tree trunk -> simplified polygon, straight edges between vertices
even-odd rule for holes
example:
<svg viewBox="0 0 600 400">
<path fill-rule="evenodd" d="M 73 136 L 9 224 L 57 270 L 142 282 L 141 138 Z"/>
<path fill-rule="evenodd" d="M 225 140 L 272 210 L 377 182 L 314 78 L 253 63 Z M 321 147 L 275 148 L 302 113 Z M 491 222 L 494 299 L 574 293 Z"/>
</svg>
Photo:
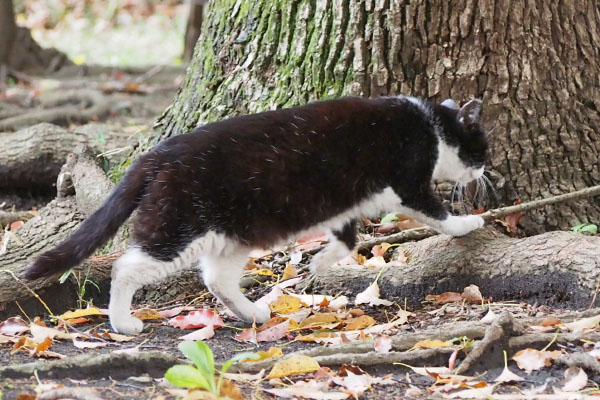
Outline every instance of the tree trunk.
<svg viewBox="0 0 600 400">
<path fill-rule="evenodd" d="M 188 0 L 188 6 L 189 10 L 184 41 L 184 49 L 183 60 L 186 62 L 190 62 L 192 58 L 194 49 L 200 35 L 203 21 L 205 4 L 207 0 Z"/>
<path fill-rule="evenodd" d="M 161 118 L 162 134 L 157 140 L 189 131 L 197 125 L 234 115 L 305 103 L 309 101 L 351 95 L 371 97 L 402 93 L 440 100 L 451 97 L 461 102 L 473 97 L 483 98 L 485 105 L 486 128 L 494 128 L 491 156 L 487 166 L 498 192 L 500 203 L 510 204 L 517 199 L 525 201 L 563 193 L 600 183 L 600 137 L 600 82 L 592 71 L 598 70 L 600 57 L 600 11 L 593 0 L 539 2 L 532 0 L 457 0 L 438 2 L 318 0 L 262 1 L 216 0 L 209 4 L 205 24 L 185 81 L 176 101 Z M 575 202 L 531 212 L 520 221 L 528 233 L 567 228 L 577 223 L 600 220 L 600 201 L 596 199 Z"/>
<path fill-rule="evenodd" d="M 4 66 L 8 65 L 8 61 L 16 34 L 17 28 L 15 22 L 12 0 L 0 0 L 0 66 Z"/>
</svg>

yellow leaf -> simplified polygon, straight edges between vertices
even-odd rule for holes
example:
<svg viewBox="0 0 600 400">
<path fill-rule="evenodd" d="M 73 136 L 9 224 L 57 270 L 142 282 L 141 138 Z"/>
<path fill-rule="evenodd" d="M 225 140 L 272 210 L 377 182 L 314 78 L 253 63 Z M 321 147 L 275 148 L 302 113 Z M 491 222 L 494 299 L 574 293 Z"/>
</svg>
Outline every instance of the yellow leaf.
<svg viewBox="0 0 600 400">
<path fill-rule="evenodd" d="M 317 313 L 305 319 L 300 326 L 301 329 L 321 329 L 323 326 L 328 325 L 335 323 L 339 323 L 340 319 L 338 315 L 334 313 Z"/>
<path fill-rule="evenodd" d="M 278 297 L 276 301 L 272 302 L 269 306 L 270 310 L 273 312 L 281 314 L 291 313 L 299 311 L 302 305 L 302 301 L 294 296 L 286 295 L 285 294 Z"/>
<path fill-rule="evenodd" d="M 268 351 L 258 351 L 259 358 L 253 359 L 248 359 L 242 360 L 245 362 L 256 362 L 261 361 L 272 358 L 278 357 L 283 355 L 283 353 L 281 349 L 277 347 L 273 346 L 274 347 L 270 347 Z"/>
<path fill-rule="evenodd" d="M 277 362 L 269 374 L 266 378 L 269 379 L 279 378 L 287 376 L 300 374 L 317 371 L 320 367 L 317 361 L 311 357 L 304 355 L 297 355 Z"/>
<path fill-rule="evenodd" d="M 265 268 L 261 268 L 263 269 L 251 270 L 250 272 L 255 275 L 270 276 L 276 276 L 276 275 L 272 270 Z"/>
<path fill-rule="evenodd" d="M 296 269 L 292 264 L 288 262 L 283 272 L 282 280 L 286 281 L 285 280 L 293 278 L 298 276 L 297 270 Z"/>
<path fill-rule="evenodd" d="M 133 313 L 132 316 L 137 318 L 143 321 L 145 320 L 149 320 L 164 319 L 164 317 L 155 310 L 148 308 L 145 308 L 138 310 Z"/>
<path fill-rule="evenodd" d="M 356 330 L 363 329 L 376 324 L 376 321 L 370 316 L 365 314 L 358 317 L 349 319 L 344 321 L 345 325 L 344 330 Z"/>
<path fill-rule="evenodd" d="M 452 346 L 452 343 L 451 343 L 447 341 L 443 341 L 436 339 L 432 340 L 423 340 L 416 343 L 413 347 L 413 349 L 420 348 L 428 348 L 447 347 Z"/>
<path fill-rule="evenodd" d="M 78 309 L 74 311 L 69 311 L 60 316 L 60 318 L 65 319 L 65 320 L 70 319 L 87 316 L 96 315 L 107 315 L 95 307 L 88 307 L 90 308 L 82 309 Z"/>
</svg>

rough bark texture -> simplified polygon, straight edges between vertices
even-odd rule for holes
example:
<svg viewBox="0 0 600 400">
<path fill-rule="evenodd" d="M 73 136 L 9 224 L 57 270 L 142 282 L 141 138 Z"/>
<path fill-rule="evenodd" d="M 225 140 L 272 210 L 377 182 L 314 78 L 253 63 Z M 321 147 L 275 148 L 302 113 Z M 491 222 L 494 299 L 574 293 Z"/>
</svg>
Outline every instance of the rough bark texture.
<svg viewBox="0 0 600 400">
<path fill-rule="evenodd" d="M 60 181 L 71 181 L 75 195 L 63 197 L 66 193 L 59 192 L 59 197 L 40 210 L 38 215 L 25 223 L 18 231 L 12 234 L 6 253 L 0 255 L 0 319 L 19 313 L 15 300 L 27 311 L 38 313 L 45 311 L 38 300 L 32 297 L 30 292 L 24 289 L 24 283 L 13 277 L 9 270 L 19 278 L 35 256 L 59 243 L 74 231 L 85 216 L 99 207 L 114 186 L 98 166 L 95 159 L 86 152 L 82 151 L 76 155 L 72 155 L 61 171 Z M 30 288 L 43 298 L 53 311 L 60 312 L 74 305 L 77 299 L 78 285 L 76 279 L 70 279 L 65 285 L 59 285 L 55 277 L 26 283 Z M 90 259 L 76 269 L 85 273 L 90 270 L 89 278 L 100 284 L 101 289 L 100 294 L 90 285 L 87 293 L 104 303 L 108 298 L 108 287 L 111 267 L 118 254 L 95 257 Z M 112 250 L 120 249 L 123 236 L 122 232 L 117 234 L 119 239 L 115 240 L 116 246 L 106 247 Z"/>
<path fill-rule="evenodd" d="M 98 153 L 119 149 L 126 151 L 108 156 L 109 163 L 121 163 L 132 149 L 136 139 L 129 134 L 108 125 L 92 124 L 80 127 L 71 132 L 63 128 L 47 123 L 42 123 L 18 131 L 14 133 L 0 133 L 0 191 L 5 192 L 24 190 L 31 192 L 45 192 L 53 189 L 59 172 L 69 153 L 82 146 L 88 145 Z"/>
<path fill-rule="evenodd" d="M 12 0 L 0 0 L 0 66 L 7 66 L 9 57 L 13 45 L 17 27 L 16 26 L 14 18 L 14 13 Z"/>
<path fill-rule="evenodd" d="M 461 238 L 452 238 L 446 235 L 440 235 L 404 245 L 400 248 L 408 253 L 409 263 L 402 267 L 387 268 L 378 280 L 383 298 L 396 300 L 400 303 L 422 301 L 426 295 L 453 291 L 460 292 L 470 284 L 478 285 L 484 297 L 491 297 L 495 300 L 520 300 L 565 307 L 577 307 L 588 306 L 594 294 L 599 277 L 600 263 L 600 238 L 568 232 L 550 232 L 526 238 L 509 238 L 486 227 Z M 318 278 L 313 287 L 317 292 L 336 293 L 342 288 L 352 294 L 362 292 L 376 277 L 380 271 L 356 267 L 330 268 L 327 276 Z"/>
<path fill-rule="evenodd" d="M 216 0 L 210 3 L 205 24 L 184 84 L 177 99 L 161 119 L 162 133 L 156 140 L 186 132 L 199 124 L 237 114 L 253 112 L 346 95 L 375 96 L 405 93 L 439 100 L 449 97 L 462 101 L 472 97 L 482 98 L 486 105 L 486 127 L 495 127 L 489 168 L 502 204 L 512 204 L 514 199 L 530 200 L 566 192 L 600 183 L 600 166 L 598 162 L 600 121 L 600 82 L 592 71 L 599 70 L 600 12 L 594 0 L 541 2 L 530 0 L 456 0 L 439 2 L 319 0 L 262 1 Z M 596 198 L 530 212 L 520 223 L 531 233 L 554 229 L 565 229 L 576 223 L 600 219 L 600 201 Z"/>
</svg>

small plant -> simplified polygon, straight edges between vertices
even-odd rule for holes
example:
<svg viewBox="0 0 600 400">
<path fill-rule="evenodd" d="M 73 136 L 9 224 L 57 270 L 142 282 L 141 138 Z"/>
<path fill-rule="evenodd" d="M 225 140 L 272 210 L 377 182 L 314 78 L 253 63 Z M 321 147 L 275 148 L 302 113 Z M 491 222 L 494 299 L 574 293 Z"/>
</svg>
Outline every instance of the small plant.
<svg viewBox="0 0 600 400">
<path fill-rule="evenodd" d="M 197 388 L 205 390 L 210 393 L 216 398 L 224 398 L 220 396 L 223 381 L 223 377 L 225 373 L 232 364 L 243 359 L 255 359 L 259 358 L 259 354 L 248 352 L 240 353 L 225 362 L 222 367 L 218 379 L 216 379 L 214 363 L 214 357 L 212 351 L 208 345 L 201 341 L 184 341 L 179 344 L 178 348 L 183 354 L 195 364 L 195 366 L 187 365 L 177 365 L 170 368 L 165 374 L 165 378 L 173 385 L 188 388 Z"/>
<path fill-rule="evenodd" d="M 62 274 L 59 280 L 59 284 L 63 284 L 72 274 L 75 279 L 77 283 L 78 287 L 78 299 L 79 307 L 83 308 L 88 301 L 84 299 L 86 292 L 86 286 L 89 284 L 93 286 L 100 292 L 100 287 L 93 280 L 89 279 L 89 273 L 91 267 L 89 267 L 84 277 L 83 281 L 82 283 L 80 273 L 75 273 L 73 267 Z"/>
<path fill-rule="evenodd" d="M 582 223 L 571 228 L 571 230 L 577 233 L 587 233 L 594 234 L 594 235 L 598 233 L 598 226 L 594 224 Z"/>
</svg>

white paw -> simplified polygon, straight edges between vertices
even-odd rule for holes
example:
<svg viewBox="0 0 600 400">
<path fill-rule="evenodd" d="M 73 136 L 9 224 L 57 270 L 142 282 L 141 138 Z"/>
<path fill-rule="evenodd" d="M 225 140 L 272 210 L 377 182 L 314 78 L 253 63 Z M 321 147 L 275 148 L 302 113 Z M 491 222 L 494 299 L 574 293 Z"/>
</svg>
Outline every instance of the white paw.
<svg viewBox="0 0 600 400">
<path fill-rule="evenodd" d="M 442 227 L 442 232 L 454 236 L 464 236 L 470 232 L 482 227 L 484 224 L 484 219 L 477 215 L 470 215 L 466 216 L 450 216 L 443 222 Z"/>
<path fill-rule="evenodd" d="M 117 318 L 110 318 L 110 322 L 113 329 L 116 332 L 124 334 L 136 334 L 140 333 L 143 329 L 144 324 L 140 319 L 130 316 L 121 316 Z"/>
<path fill-rule="evenodd" d="M 257 323 L 261 323 L 261 324 L 267 321 L 271 318 L 271 312 L 269 308 L 259 307 L 255 307 L 254 315 Z"/>
</svg>

